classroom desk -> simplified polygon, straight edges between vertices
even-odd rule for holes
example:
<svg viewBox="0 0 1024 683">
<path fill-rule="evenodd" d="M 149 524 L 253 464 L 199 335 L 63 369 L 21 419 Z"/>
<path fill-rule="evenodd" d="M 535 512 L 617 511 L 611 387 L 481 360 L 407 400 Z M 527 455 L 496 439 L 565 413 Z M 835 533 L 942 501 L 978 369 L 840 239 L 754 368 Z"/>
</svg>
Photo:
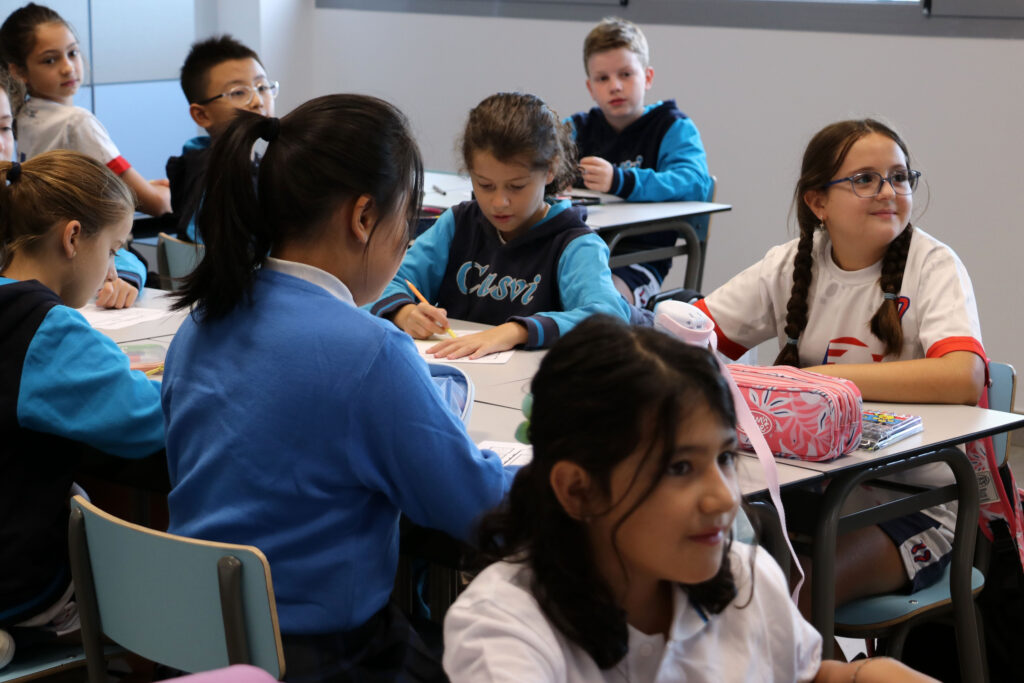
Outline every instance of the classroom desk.
<svg viewBox="0 0 1024 683">
<path fill-rule="evenodd" d="M 705 202 L 626 202 L 617 196 L 584 190 L 574 189 L 571 194 L 598 197 L 602 203 L 587 206 L 587 224 L 605 239 L 612 253 L 609 263 L 612 268 L 674 257 L 676 247 L 666 247 L 629 253 L 615 253 L 615 247 L 621 239 L 632 235 L 676 230 L 688 244 L 700 244 L 700 251 L 688 253 L 684 286 L 690 289 L 700 290 L 706 253 L 706 242 L 700 241 L 689 220 L 697 217 L 731 210 L 731 205 Z M 424 180 L 424 206 L 444 209 L 472 198 L 472 187 L 469 179 L 457 174 L 427 171 Z"/>
<path fill-rule="evenodd" d="M 967 633 L 957 635 L 958 649 L 963 680 L 982 680 L 982 660 L 970 582 L 978 517 L 979 489 L 974 471 L 965 454 L 954 446 L 1024 426 L 1024 416 L 962 405 L 902 404 L 867 403 L 864 407 L 921 415 L 924 423 L 924 431 L 877 452 L 857 451 L 829 462 L 819 463 L 792 461 L 795 466 L 821 473 L 829 483 L 824 493 L 815 499 L 808 497 L 787 500 L 787 520 L 791 530 L 810 534 L 812 539 L 812 623 L 823 634 L 833 634 L 835 607 L 834 585 L 836 542 L 838 535 L 950 500 L 960 500 L 950 578 L 953 607 L 958 623 L 965 624 Z M 892 502 L 844 515 L 840 512 L 849 494 L 860 484 L 884 477 L 898 476 L 923 465 L 945 462 L 952 471 L 956 483 L 929 489 L 919 493 L 907 493 Z M 823 646 L 823 656 L 832 657 L 832 640 L 826 636 Z"/>
<path fill-rule="evenodd" d="M 962 623 L 976 625 L 969 580 L 977 520 L 978 490 L 973 470 L 963 453 L 951 446 L 1024 426 L 1024 416 L 967 406 L 898 404 L 892 405 L 868 403 L 864 406 L 922 415 L 925 430 L 876 453 L 857 451 L 827 463 L 776 459 L 781 487 L 791 491 L 797 486 L 824 479 L 830 482 L 808 525 L 813 535 L 813 570 L 812 623 L 823 633 L 832 633 L 834 622 L 834 580 L 835 540 L 838 534 L 947 500 L 959 498 L 961 504 L 956 538 L 965 540 L 956 544 L 952 565 L 951 589 L 954 609 Z M 544 353 L 519 351 L 505 365 L 459 364 L 476 384 L 476 398 L 468 429 L 473 440 L 513 441 L 515 428 L 523 419 L 520 409 L 521 401 Z M 933 462 L 947 462 L 960 482 L 960 486 L 939 487 L 909 500 L 901 500 L 841 518 L 838 512 L 850 491 L 860 483 Z M 187 313 L 180 312 L 136 326 L 107 332 L 117 341 L 169 340 Z M 974 680 L 982 665 L 978 638 L 958 638 L 962 670 L 967 680 Z M 741 489 L 746 496 L 764 491 L 763 476 L 754 459 L 744 458 L 740 467 Z M 165 293 L 146 289 L 137 306 L 166 309 L 169 303 Z M 801 527 L 800 511 L 790 509 L 787 516 L 791 528 Z M 461 322 L 460 328 L 476 326 Z"/>
</svg>

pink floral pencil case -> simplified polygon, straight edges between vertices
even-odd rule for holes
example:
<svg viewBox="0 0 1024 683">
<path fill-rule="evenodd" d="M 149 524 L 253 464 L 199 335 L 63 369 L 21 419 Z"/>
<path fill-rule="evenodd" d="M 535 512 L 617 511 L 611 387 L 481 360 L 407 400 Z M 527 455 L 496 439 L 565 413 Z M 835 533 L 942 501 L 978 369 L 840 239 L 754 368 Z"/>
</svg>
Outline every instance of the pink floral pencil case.
<svg viewBox="0 0 1024 683">
<path fill-rule="evenodd" d="M 747 402 L 755 421 L 774 455 L 810 461 L 828 461 L 850 452 L 859 446 L 862 429 L 862 397 L 859 390 L 851 381 L 817 374 L 786 366 L 757 367 L 734 364 L 727 366 Z M 737 429 L 741 448 L 753 450 L 745 432 Z"/>
</svg>

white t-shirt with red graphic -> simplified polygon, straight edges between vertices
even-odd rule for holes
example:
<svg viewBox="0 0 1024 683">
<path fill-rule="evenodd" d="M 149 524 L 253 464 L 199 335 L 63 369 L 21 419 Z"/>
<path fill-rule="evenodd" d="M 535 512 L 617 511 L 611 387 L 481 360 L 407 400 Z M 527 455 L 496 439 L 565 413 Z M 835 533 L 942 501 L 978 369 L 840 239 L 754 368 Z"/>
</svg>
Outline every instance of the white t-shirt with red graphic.
<svg viewBox="0 0 1024 683">
<path fill-rule="evenodd" d="M 870 330 L 869 323 L 884 298 L 880 288 L 881 262 L 857 271 L 843 271 L 833 260 L 827 231 L 818 231 L 814 236 L 812 279 L 808 295 L 808 324 L 799 339 L 799 356 L 803 367 L 831 363 L 859 363 L 939 357 L 954 351 L 969 350 L 985 358 L 975 297 L 967 271 L 951 248 L 919 229 L 914 229 L 898 299 L 903 335 L 902 355 L 884 356 L 884 344 Z M 715 320 L 719 351 L 736 359 L 748 349 L 776 336 L 780 350 L 786 342 L 785 317 L 792 287 L 793 263 L 799 240 L 794 240 L 771 249 L 761 261 L 743 271 L 697 304 Z"/>
<path fill-rule="evenodd" d="M 56 149 L 66 149 L 80 152 L 101 162 L 117 175 L 121 175 L 131 166 L 122 156 L 103 125 L 92 113 L 81 107 L 66 105 L 42 98 L 29 98 L 17 114 L 18 139 L 17 143 L 20 161 L 25 161 L 45 152 Z"/>
</svg>

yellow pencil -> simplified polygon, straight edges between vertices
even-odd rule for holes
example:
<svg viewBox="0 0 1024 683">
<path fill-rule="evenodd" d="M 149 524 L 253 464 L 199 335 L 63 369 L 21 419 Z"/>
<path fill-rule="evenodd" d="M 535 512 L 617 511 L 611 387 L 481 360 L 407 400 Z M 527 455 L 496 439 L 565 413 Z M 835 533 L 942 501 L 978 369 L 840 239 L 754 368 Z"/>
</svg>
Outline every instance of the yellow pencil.
<svg viewBox="0 0 1024 683">
<path fill-rule="evenodd" d="M 414 286 L 412 282 L 407 279 L 405 279 L 406 284 L 413 293 L 421 302 L 425 304 L 430 305 L 430 304 L 421 292 Z M 450 327 L 444 330 L 453 338 L 457 338 L 457 336 Z"/>
<path fill-rule="evenodd" d="M 160 363 L 158 366 L 151 369 L 145 372 L 145 375 L 148 377 L 164 373 L 164 364 Z"/>
</svg>

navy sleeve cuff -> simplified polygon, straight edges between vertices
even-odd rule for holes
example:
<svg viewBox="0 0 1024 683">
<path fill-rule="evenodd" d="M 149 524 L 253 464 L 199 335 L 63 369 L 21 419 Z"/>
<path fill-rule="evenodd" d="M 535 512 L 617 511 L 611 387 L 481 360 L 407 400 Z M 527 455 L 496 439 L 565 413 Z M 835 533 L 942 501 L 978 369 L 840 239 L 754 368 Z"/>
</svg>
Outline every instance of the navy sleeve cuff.
<svg viewBox="0 0 1024 683">
<path fill-rule="evenodd" d="M 624 199 L 628 199 L 632 193 L 636 186 L 636 173 L 631 169 L 626 169 L 616 168 L 616 173 L 617 181 L 616 188 L 612 193 Z"/>
<path fill-rule="evenodd" d="M 139 277 L 136 273 L 129 271 L 122 271 L 117 271 L 118 278 L 130 284 L 140 291 L 142 288 L 142 283 Z"/>
<path fill-rule="evenodd" d="M 371 307 L 370 311 L 373 315 L 384 318 L 391 319 L 400 309 L 406 305 L 416 303 L 409 294 L 397 293 L 378 301 Z"/>
<path fill-rule="evenodd" d="M 559 338 L 560 334 L 557 324 L 551 319 L 541 314 L 528 317 L 522 317 L 516 316 L 509 318 L 509 322 L 513 322 L 523 325 L 528 333 L 528 339 L 523 348 L 532 350 L 549 347 Z"/>
</svg>

